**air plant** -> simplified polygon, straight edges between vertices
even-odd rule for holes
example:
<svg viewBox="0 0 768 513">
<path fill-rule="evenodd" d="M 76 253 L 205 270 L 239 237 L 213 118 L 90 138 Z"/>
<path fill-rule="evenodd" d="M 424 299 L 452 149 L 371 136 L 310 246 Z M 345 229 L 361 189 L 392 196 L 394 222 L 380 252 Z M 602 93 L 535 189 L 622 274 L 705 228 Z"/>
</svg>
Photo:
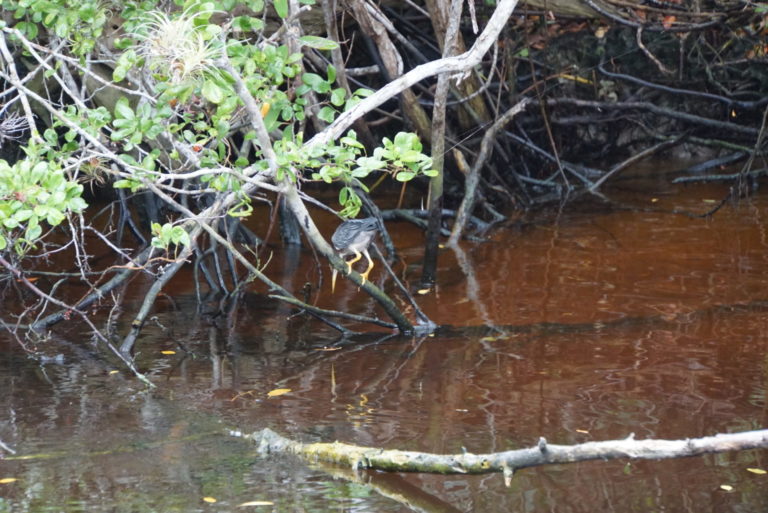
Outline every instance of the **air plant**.
<svg viewBox="0 0 768 513">
<path fill-rule="evenodd" d="M 17 141 L 21 139 L 23 133 L 29 129 L 29 123 L 26 117 L 22 117 L 17 112 L 13 112 L 3 117 L 0 121 L 0 149 L 6 141 Z M 9 102 L 0 112 L 0 117 L 2 117 L 10 104 Z"/>
<path fill-rule="evenodd" d="M 146 31 L 139 51 L 145 58 L 151 70 L 157 70 L 163 73 L 168 73 L 170 82 L 176 84 L 199 77 L 205 73 L 212 73 L 218 69 L 212 64 L 219 54 L 215 37 L 220 29 L 217 25 L 200 22 L 212 14 L 212 10 L 203 10 L 193 13 L 189 8 L 174 18 L 170 14 L 156 11 L 150 14 L 150 20 L 145 23 Z"/>
</svg>

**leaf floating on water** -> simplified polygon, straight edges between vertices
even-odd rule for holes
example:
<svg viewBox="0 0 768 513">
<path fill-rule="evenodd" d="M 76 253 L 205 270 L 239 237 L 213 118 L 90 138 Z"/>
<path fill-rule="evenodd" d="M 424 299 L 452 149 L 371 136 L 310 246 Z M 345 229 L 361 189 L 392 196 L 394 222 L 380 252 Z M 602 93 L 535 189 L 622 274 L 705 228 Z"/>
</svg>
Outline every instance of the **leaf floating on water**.
<svg viewBox="0 0 768 513">
<path fill-rule="evenodd" d="M 315 348 L 314 350 L 319 351 L 329 351 L 327 352 L 333 351 L 337 351 L 341 349 L 341 347 L 323 347 L 319 348 Z"/>
<path fill-rule="evenodd" d="M 238 507 L 259 506 L 267 506 L 274 505 L 274 503 L 270 501 L 250 501 L 239 504 Z"/>
<path fill-rule="evenodd" d="M 425 295 L 429 293 L 430 291 L 430 289 L 428 288 L 425 288 L 417 290 L 417 294 L 421 295 Z"/>
<path fill-rule="evenodd" d="M 202 500 L 207 503 L 216 503 L 217 501 L 218 500 L 213 497 L 208 496 L 204 497 L 203 496 Z"/>
<path fill-rule="evenodd" d="M 606 26 L 599 26 L 595 31 L 595 37 L 599 39 L 603 39 L 608 31 L 608 27 Z"/>
<path fill-rule="evenodd" d="M 114 369 L 112 370 L 111 370 L 107 373 L 110 375 L 118 374 L 119 372 L 119 370 Z"/>
<path fill-rule="evenodd" d="M 579 433 L 585 434 L 589 434 L 589 431 L 587 430 L 579 429 L 574 430 Z"/>
<path fill-rule="evenodd" d="M 501 340 L 508 340 L 511 336 L 507 334 L 500 334 L 502 335 L 494 336 L 485 336 L 479 339 L 481 343 L 482 342 L 493 342 Z"/>
<path fill-rule="evenodd" d="M 703 203 L 714 204 L 719 202 L 719 200 L 713 199 L 702 199 L 702 201 Z"/>
<path fill-rule="evenodd" d="M 768 473 L 768 471 L 765 470 L 760 468 L 747 468 L 746 470 L 752 473 L 760 475 L 763 475 Z"/>
<path fill-rule="evenodd" d="M 176 354 L 176 351 L 172 350 L 165 350 L 161 351 L 161 354 L 166 355 L 172 355 Z"/>
<path fill-rule="evenodd" d="M 267 393 L 268 397 L 275 397 L 283 395 L 288 393 L 292 391 L 291 389 L 287 388 L 279 388 L 270 391 Z"/>
<path fill-rule="evenodd" d="M 7 484 L 15 482 L 19 479 L 18 478 L 8 477 L 4 478 L 0 478 L 0 484 Z"/>
<path fill-rule="evenodd" d="M 733 488 L 731 485 L 723 484 L 721 486 L 720 484 L 720 489 L 729 492 L 733 490 Z"/>
</svg>

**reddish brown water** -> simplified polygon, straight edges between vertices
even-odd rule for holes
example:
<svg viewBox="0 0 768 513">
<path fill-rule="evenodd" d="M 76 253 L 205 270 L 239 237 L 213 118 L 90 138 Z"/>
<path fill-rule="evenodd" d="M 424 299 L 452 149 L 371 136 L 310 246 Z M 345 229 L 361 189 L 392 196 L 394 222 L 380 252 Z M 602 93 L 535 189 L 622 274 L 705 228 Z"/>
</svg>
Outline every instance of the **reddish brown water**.
<svg viewBox="0 0 768 513">
<path fill-rule="evenodd" d="M 503 227 L 487 243 L 466 243 L 458 253 L 447 248 L 441 255 L 438 290 L 420 298 L 422 307 L 436 323 L 478 328 L 435 337 L 370 340 L 325 351 L 338 336 L 283 307 L 263 299 L 257 286 L 232 316 L 212 328 L 209 315 L 197 311 L 190 279 L 174 284 L 173 296 L 158 302 L 157 322 L 147 327 L 139 345 L 139 361 L 159 389 L 148 393 L 127 373 L 110 374 L 102 359 L 91 356 L 87 330 L 78 327 L 40 347 L 49 355 L 64 354 L 64 363 L 41 364 L 26 358 L 17 343 L 4 338 L 0 355 L 0 440 L 17 451 L 0 460 L 0 476 L 19 479 L 0 486 L 0 512 L 75 511 L 304 511 L 641 512 L 768 512 L 768 476 L 749 472 L 746 468 L 768 468 L 767 451 L 749 451 L 678 460 L 594 462 L 520 470 L 507 489 L 500 475 L 474 476 L 388 475 L 309 466 L 288 458 L 260 458 L 246 442 L 220 434 L 225 426 L 251 431 L 267 426 L 294 438 L 438 452 L 492 452 L 533 445 L 542 435 L 551 443 L 566 444 L 628 437 L 677 439 L 760 428 L 768 426 L 768 196 L 761 194 L 722 209 L 711 219 L 690 216 L 708 211 L 725 193 L 724 187 L 698 186 L 676 190 L 616 191 L 611 207 L 591 202 L 568 206 L 558 213 Z M 293 268 L 290 255 L 276 248 L 267 272 L 292 291 L 318 278 L 309 253 Z M 327 277 L 318 304 L 373 315 L 378 308 L 346 282 L 331 296 Z M 389 224 L 405 265 L 417 265 L 421 254 L 421 235 L 404 223 Z M 237 508 L 238 503 L 269 500 L 274 505 Z M 418 270 L 409 266 L 402 276 L 415 283 Z M 290 388 L 286 395 L 267 398 L 268 390 Z M 381 265 L 371 276 L 382 281 Z M 138 298 L 144 285 L 133 283 Z"/>
</svg>

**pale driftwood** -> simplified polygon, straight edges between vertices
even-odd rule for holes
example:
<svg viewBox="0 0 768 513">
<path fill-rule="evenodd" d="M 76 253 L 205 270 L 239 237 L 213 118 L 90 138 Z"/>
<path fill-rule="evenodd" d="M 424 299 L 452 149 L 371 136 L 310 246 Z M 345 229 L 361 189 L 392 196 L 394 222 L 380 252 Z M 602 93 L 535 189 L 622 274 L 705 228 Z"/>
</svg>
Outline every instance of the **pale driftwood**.
<svg viewBox="0 0 768 513">
<path fill-rule="evenodd" d="M 634 435 L 622 440 L 597 441 L 574 445 L 559 445 L 549 444 L 541 437 L 537 445 L 529 448 L 484 454 L 461 453 L 445 455 L 410 451 L 386 450 L 379 448 L 358 446 L 336 442 L 305 444 L 288 439 L 267 428 L 244 437 L 254 440 L 261 453 L 293 454 L 310 461 L 321 461 L 361 469 L 371 469 L 394 472 L 419 472 L 445 474 L 479 474 L 502 472 L 508 480 L 515 470 L 548 464 L 558 464 L 592 460 L 631 459 L 665 459 L 760 448 L 768 448 L 768 429 L 681 440 L 663 440 L 657 439 L 635 440 Z"/>
</svg>

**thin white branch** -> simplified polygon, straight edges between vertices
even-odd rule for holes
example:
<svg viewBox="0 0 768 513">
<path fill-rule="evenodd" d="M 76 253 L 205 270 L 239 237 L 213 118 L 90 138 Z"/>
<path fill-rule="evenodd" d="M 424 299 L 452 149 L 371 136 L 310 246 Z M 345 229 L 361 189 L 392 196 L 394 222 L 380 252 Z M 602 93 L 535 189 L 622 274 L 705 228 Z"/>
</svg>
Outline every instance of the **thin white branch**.
<svg viewBox="0 0 768 513">
<path fill-rule="evenodd" d="M 341 115 L 327 128 L 313 137 L 305 146 L 309 147 L 326 144 L 342 135 L 355 121 L 393 97 L 422 80 L 441 73 L 463 73 L 480 63 L 483 57 L 493 44 L 517 5 L 518 0 L 501 0 L 483 31 L 469 50 L 461 55 L 439 59 L 419 66 L 389 83 Z"/>
</svg>

